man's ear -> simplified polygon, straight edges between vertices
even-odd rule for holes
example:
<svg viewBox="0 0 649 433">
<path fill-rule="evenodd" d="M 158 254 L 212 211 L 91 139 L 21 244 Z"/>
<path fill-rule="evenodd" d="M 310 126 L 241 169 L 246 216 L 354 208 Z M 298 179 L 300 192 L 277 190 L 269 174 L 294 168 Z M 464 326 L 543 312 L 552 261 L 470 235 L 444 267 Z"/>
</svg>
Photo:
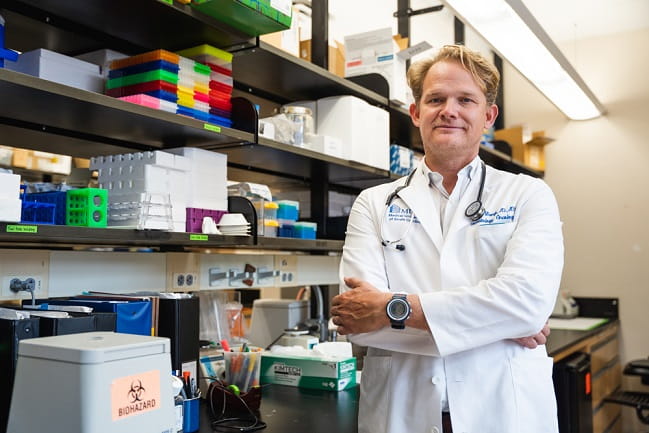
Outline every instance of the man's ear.
<svg viewBox="0 0 649 433">
<path fill-rule="evenodd" d="M 495 104 L 490 105 L 492 106 L 487 107 L 485 123 L 485 129 L 492 127 L 499 113 L 498 106 Z"/>
<path fill-rule="evenodd" d="M 409 110 L 410 115 L 412 122 L 414 126 L 419 127 L 420 125 L 420 120 L 419 116 L 420 114 L 419 112 L 418 105 L 414 103 L 410 105 Z"/>
</svg>

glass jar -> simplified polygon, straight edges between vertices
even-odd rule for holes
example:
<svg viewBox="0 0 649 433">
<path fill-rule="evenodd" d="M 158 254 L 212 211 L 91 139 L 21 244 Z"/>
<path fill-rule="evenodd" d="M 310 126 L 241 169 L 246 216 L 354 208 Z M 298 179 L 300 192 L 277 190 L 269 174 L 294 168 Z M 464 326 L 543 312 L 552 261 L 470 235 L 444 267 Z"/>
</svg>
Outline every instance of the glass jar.
<svg viewBox="0 0 649 433">
<path fill-rule="evenodd" d="M 289 105 L 281 107 L 281 113 L 285 114 L 287 118 L 291 121 L 295 128 L 293 134 L 293 139 L 291 144 L 302 146 L 304 142 L 305 133 L 314 133 L 314 121 L 311 108 L 299 106 L 291 106 Z"/>
</svg>

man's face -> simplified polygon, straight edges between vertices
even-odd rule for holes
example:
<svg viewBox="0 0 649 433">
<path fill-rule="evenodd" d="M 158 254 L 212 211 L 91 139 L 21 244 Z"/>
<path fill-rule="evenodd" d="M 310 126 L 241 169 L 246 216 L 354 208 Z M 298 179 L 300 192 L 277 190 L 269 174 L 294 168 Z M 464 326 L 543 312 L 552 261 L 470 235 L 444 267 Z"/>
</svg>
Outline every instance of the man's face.
<svg viewBox="0 0 649 433">
<path fill-rule="evenodd" d="M 426 74 L 423 84 L 422 95 L 419 105 L 411 104 L 410 111 L 413 123 L 419 128 L 427 160 L 442 161 L 448 158 L 466 158 L 467 162 L 477 154 L 483 129 L 492 126 L 498 112 L 497 105 L 487 106 L 486 97 L 470 73 L 461 64 L 450 61 L 442 61 L 433 65 Z"/>
</svg>

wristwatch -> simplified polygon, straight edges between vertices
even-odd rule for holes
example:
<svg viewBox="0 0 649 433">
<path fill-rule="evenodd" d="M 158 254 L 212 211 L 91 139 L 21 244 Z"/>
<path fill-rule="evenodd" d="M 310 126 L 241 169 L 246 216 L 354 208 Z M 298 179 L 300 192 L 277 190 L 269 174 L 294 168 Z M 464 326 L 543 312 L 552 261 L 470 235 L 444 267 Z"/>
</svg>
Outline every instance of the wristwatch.
<svg viewBox="0 0 649 433">
<path fill-rule="evenodd" d="M 392 329 L 405 329 L 405 322 L 410 315 L 412 310 L 410 304 L 407 299 L 407 294 L 404 292 L 395 292 L 391 299 L 386 305 L 386 313 L 390 321 Z"/>
</svg>

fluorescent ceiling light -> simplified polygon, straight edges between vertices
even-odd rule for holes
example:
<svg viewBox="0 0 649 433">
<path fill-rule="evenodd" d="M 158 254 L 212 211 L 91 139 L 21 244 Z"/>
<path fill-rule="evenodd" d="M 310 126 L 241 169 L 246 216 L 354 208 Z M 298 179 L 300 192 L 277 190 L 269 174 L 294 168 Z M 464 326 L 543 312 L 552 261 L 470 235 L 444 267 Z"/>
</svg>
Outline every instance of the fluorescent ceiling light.
<svg viewBox="0 0 649 433">
<path fill-rule="evenodd" d="M 533 84 L 560 110 L 570 119 L 583 120 L 594 118 L 604 114 L 604 108 L 558 48 L 520 0 L 443 0 L 463 21 L 472 27 L 505 59 Z"/>
</svg>

